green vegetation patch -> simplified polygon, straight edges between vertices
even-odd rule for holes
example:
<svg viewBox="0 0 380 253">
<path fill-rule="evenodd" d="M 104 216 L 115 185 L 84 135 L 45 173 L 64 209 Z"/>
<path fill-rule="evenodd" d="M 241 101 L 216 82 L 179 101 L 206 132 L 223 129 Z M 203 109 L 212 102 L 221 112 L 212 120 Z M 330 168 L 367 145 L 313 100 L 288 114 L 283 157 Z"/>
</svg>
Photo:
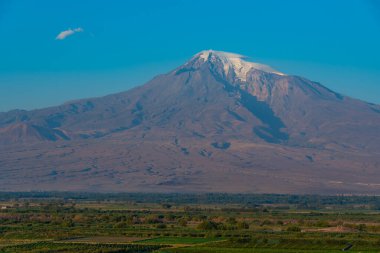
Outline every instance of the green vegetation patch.
<svg viewBox="0 0 380 253">
<path fill-rule="evenodd" d="M 105 244 L 96 244 L 74 243 L 64 243 L 42 242 L 38 242 L 40 243 L 35 243 L 4 247 L 0 249 L 0 253 L 12 253 L 16 252 L 31 253 L 64 253 L 68 252 L 85 253 L 149 253 L 162 247 L 158 245 L 139 245 Z"/>
<path fill-rule="evenodd" d="M 159 253 L 334 253 L 343 252 L 340 250 L 306 250 L 284 249 L 267 249 L 245 248 L 225 248 L 205 247 L 188 247 L 184 248 L 180 248 L 170 249 L 159 251 Z M 378 250 L 368 251 L 359 251 L 351 250 L 349 252 L 375 253 L 379 252 Z"/>
<path fill-rule="evenodd" d="M 59 194 L 53 198 L 38 194 L 29 198 L 13 194 L 3 194 L 6 199 L 1 200 L 0 192 L 0 206 L 7 206 L 0 210 L 0 253 L 17 252 L 23 253 L 72 252 L 105 252 L 203 253 L 221 252 L 236 253 L 254 252 L 311 253 L 341 252 L 345 248 L 352 245 L 348 252 L 380 252 L 380 223 L 379 198 L 363 197 L 340 197 L 253 195 L 208 195 L 204 196 L 188 195 L 186 202 L 181 198 L 176 202 L 177 195 L 166 195 L 158 196 L 141 194 L 129 196 L 120 195 L 107 200 L 103 195 L 89 196 L 76 195 L 72 197 Z"/>
<path fill-rule="evenodd" d="M 157 237 L 159 238 L 154 238 L 142 240 L 137 242 L 138 243 L 160 244 L 167 244 L 171 245 L 180 244 L 186 244 L 186 245 L 206 243 L 218 241 L 222 240 L 221 239 L 213 238 L 203 238 L 185 237 Z"/>
</svg>

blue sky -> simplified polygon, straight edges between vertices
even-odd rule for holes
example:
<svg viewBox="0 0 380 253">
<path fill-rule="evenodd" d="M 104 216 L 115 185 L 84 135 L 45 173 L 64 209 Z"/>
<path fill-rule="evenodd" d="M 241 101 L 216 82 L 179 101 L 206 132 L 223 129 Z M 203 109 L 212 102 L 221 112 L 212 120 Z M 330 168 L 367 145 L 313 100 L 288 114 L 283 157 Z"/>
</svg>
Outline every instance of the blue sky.
<svg viewBox="0 0 380 253">
<path fill-rule="evenodd" d="M 184 62 L 197 52 L 206 49 L 228 51 L 250 56 L 252 60 L 270 65 L 282 72 L 303 76 L 321 83 L 337 92 L 371 102 L 380 103 L 380 1 L 374 0 L 245 0 L 127 0 L 123 1 L 115 0 L 0 0 L 0 112 L 16 108 L 31 109 L 60 104 L 66 101 L 81 98 L 99 96 L 129 89 L 151 79 L 154 75 L 167 72 Z M 61 31 L 83 28 L 61 40 L 56 39 Z"/>
</svg>

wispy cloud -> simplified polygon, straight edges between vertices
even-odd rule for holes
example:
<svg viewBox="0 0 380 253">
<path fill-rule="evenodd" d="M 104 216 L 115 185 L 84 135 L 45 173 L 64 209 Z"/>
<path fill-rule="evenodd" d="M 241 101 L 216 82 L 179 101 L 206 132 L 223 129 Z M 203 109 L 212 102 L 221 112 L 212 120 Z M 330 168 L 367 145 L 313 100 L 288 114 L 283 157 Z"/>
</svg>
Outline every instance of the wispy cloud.
<svg viewBox="0 0 380 253">
<path fill-rule="evenodd" d="M 61 32 L 57 35 L 56 40 L 63 40 L 68 37 L 76 33 L 83 32 L 84 30 L 82 28 L 78 27 L 78 28 L 65 30 Z"/>
</svg>

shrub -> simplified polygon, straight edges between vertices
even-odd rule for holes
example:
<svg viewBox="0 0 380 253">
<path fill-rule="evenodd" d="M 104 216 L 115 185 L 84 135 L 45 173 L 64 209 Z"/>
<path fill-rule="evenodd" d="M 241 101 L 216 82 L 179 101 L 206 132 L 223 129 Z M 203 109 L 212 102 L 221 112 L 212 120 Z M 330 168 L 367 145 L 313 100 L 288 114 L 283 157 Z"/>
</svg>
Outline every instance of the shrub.
<svg viewBox="0 0 380 253">
<path fill-rule="evenodd" d="M 249 224 L 247 222 L 241 221 L 243 222 L 238 222 L 237 225 L 238 229 L 249 229 Z"/>
<path fill-rule="evenodd" d="M 186 227 L 187 225 L 187 220 L 182 218 L 183 219 L 178 220 L 178 224 L 183 227 Z"/>
<path fill-rule="evenodd" d="M 287 229 L 287 231 L 292 232 L 301 232 L 301 231 L 300 227 L 296 226 L 289 226 Z"/>
<path fill-rule="evenodd" d="M 205 230 L 217 230 L 218 228 L 218 223 L 211 221 L 204 221 L 200 223 L 197 227 L 198 229 Z"/>
<path fill-rule="evenodd" d="M 155 227 L 157 227 L 157 229 L 164 229 L 168 227 L 164 224 L 159 224 Z"/>
</svg>

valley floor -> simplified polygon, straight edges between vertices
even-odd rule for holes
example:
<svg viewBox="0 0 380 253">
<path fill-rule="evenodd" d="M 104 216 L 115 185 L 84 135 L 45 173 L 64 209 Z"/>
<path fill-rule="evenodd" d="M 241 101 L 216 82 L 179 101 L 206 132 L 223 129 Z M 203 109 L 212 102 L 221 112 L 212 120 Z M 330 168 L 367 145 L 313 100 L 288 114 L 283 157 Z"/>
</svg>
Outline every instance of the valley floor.
<svg viewBox="0 0 380 253">
<path fill-rule="evenodd" d="M 0 194 L 0 252 L 26 252 L 30 253 L 43 252 L 115 252 L 193 253 L 319 253 L 340 252 L 344 249 L 350 252 L 380 252 L 380 197 L 334 197 L 259 195 L 255 196 L 201 195 L 188 196 L 172 195 L 136 195 L 132 197 L 112 198 L 108 196 L 93 197 L 79 196 L 24 196 L 16 194 Z"/>
</svg>

